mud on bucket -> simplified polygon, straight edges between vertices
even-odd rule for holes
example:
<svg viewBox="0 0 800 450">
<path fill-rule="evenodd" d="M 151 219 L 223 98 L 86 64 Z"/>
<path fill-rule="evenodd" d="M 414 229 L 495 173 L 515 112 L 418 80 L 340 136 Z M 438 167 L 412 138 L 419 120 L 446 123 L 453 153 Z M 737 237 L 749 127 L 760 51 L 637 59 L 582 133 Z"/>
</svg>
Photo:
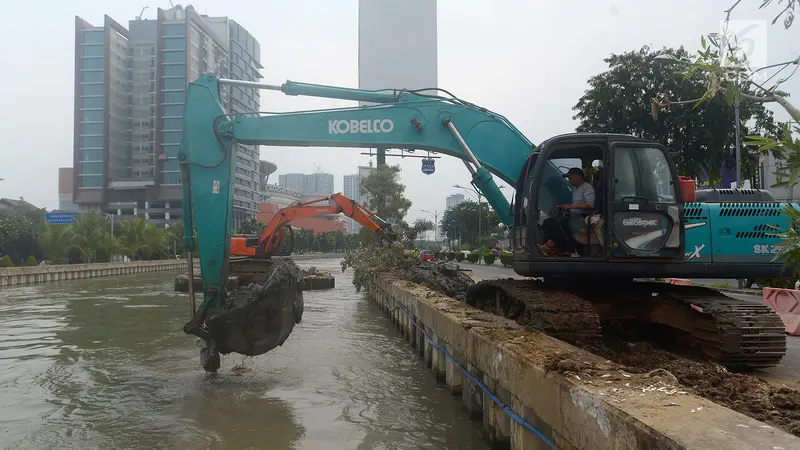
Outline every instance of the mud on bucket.
<svg viewBox="0 0 800 450">
<path fill-rule="evenodd" d="M 223 354 L 234 353 L 251 356 L 263 354 L 283 344 L 291 333 L 295 324 L 300 323 L 303 312 L 303 299 L 301 287 L 301 273 L 299 268 L 292 260 L 274 260 L 268 272 L 256 283 L 238 288 L 229 294 L 220 312 L 206 320 L 211 339 L 216 343 L 219 352 Z"/>
</svg>

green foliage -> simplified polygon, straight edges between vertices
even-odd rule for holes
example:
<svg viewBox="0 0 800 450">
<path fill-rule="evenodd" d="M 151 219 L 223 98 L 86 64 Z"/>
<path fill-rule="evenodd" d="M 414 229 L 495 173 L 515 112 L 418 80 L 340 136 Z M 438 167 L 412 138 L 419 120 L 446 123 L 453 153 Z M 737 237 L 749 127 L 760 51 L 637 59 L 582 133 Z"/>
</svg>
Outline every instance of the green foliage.
<svg viewBox="0 0 800 450">
<path fill-rule="evenodd" d="M 475 264 L 480 260 L 480 254 L 477 252 L 472 252 L 467 255 L 467 258 L 468 262 Z"/>
<path fill-rule="evenodd" d="M 354 268 L 353 283 L 358 292 L 370 281 L 376 276 L 381 274 L 393 272 L 400 267 L 413 265 L 417 263 L 416 255 L 410 254 L 406 254 L 404 250 L 393 246 L 378 248 L 374 247 L 367 251 L 357 253 L 351 252 L 347 252 L 341 263 L 342 273 L 349 268 Z"/>
<path fill-rule="evenodd" d="M 33 256 L 29 256 L 26 260 L 24 264 L 24 266 L 29 266 L 27 267 L 34 266 L 38 266 L 39 263 L 38 263 L 37 259 Z"/>
<path fill-rule="evenodd" d="M 28 255 L 34 254 L 37 250 L 36 235 L 37 223 L 31 218 L 30 214 L 19 210 L 9 210 L 0 212 L 0 254 L 7 255 L 12 261 L 21 262 Z"/>
<path fill-rule="evenodd" d="M 794 280 L 790 278 L 759 278 L 755 280 L 757 285 L 763 288 L 767 287 L 771 288 L 788 289 L 794 289 Z"/>
<path fill-rule="evenodd" d="M 243 222 L 241 227 L 238 231 L 239 234 L 261 235 L 266 227 L 266 224 L 262 222 L 258 222 L 255 218 L 252 217 L 248 220 Z"/>
<path fill-rule="evenodd" d="M 72 228 L 68 225 L 52 225 L 46 224 L 42 233 L 40 233 L 37 240 L 39 246 L 43 253 L 44 258 L 51 261 L 55 264 L 64 264 L 68 262 L 68 253 L 72 238 Z"/>
<path fill-rule="evenodd" d="M 800 211 L 794 208 L 791 204 L 787 204 L 781 212 L 789 218 L 789 226 L 784 230 L 776 230 L 768 234 L 781 238 L 780 246 L 780 250 L 773 260 L 780 261 L 784 263 L 784 268 L 790 269 L 792 274 L 795 278 L 800 277 Z"/>
<path fill-rule="evenodd" d="M 589 79 L 589 87 L 573 108 L 576 112 L 574 118 L 580 121 L 577 132 L 605 132 L 631 134 L 662 143 L 672 152 L 676 153 L 675 161 L 681 175 L 696 177 L 706 172 L 714 179 L 720 178 L 720 169 L 735 167 L 734 157 L 729 151 L 735 142 L 734 107 L 722 98 L 712 98 L 690 115 L 685 108 L 671 108 L 659 111 L 665 101 L 671 99 L 699 99 L 708 89 L 705 80 L 685 76 L 684 72 L 676 72 L 674 67 L 654 64 L 656 56 L 667 54 L 679 59 L 690 59 L 689 53 L 682 48 L 676 49 L 666 48 L 656 52 L 645 46 L 638 50 L 612 55 L 605 59 L 609 69 Z M 774 122 L 772 112 L 759 103 L 741 103 L 740 108 L 742 135 L 776 136 L 781 128 Z M 743 150 L 742 169 L 747 176 L 755 175 L 757 159 Z M 652 109 L 644 106 L 650 99 L 655 99 Z"/>
<path fill-rule="evenodd" d="M 457 255 L 453 252 L 447 252 L 445 256 L 448 261 L 452 261 L 455 260 L 456 256 Z"/>
<path fill-rule="evenodd" d="M 495 262 L 496 256 L 491 252 L 487 252 L 483 254 L 483 261 L 484 261 L 486 265 L 491 265 Z"/>
<path fill-rule="evenodd" d="M 757 146 L 756 152 L 774 152 L 782 160 L 781 165 L 777 167 L 775 174 L 777 175 L 777 183 L 770 187 L 791 187 L 796 185 L 800 179 L 800 126 L 793 126 L 793 132 L 799 137 L 793 138 L 792 131 L 787 123 L 785 124 L 781 139 L 777 140 L 758 136 L 748 136 L 743 143 L 745 145 Z"/>
<path fill-rule="evenodd" d="M 513 264 L 514 258 L 514 257 L 512 253 L 505 252 L 500 254 L 500 260 L 501 264 L 505 267 L 509 267 Z"/>
<path fill-rule="evenodd" d="M 15 267 L 15 266 L 9 255 L 4 255 L 0 260 L 0 268 L 8 268 Z"/>
<path fill-rule="evenodd" d="M 384 220 L 394 225 L 401 223 L 411 205 L 411 201 L 404 196 L 405 187 L 400 181 L 400 175 L 401 169 L 399 165 L 392 166 L 384 165 L 378 167 L 368 176 L 361 181 L 361 193 L 365 198 L 366 206 Z"/>
<path fill-rule="evenodd" d="M 71 248 L 77 250 L 84 262 L 91 262 L 95 259 L 97 252 L 101 245 L 103 234 L 108 233 L 109 225 L 108 220 L 92 211 L 77 217 L 74 223 L 70 225 L 71 243 Z"/>
<path fill-rule="evenodd" d="M 463 252 L 459 251 L 460 252 L 455 253 L 455 258 L 457 262 L 462 262 L 466 257 Z"/>
<path fill-rule="evenodd" d="M 478 220 L 481 219 L 481 233 L 484 234 L 484 239 L 490 239 L 485 236 L 490 230 L 495 229 L 500 221 L 499 217 L 489 206 L 486 202 L 481 202 L 479 209 L 478 203 L 470 200 L 467 200 L 454 207 L 446 210 L 441 220 L 441 228 L 449 240 L 453 240 L 459 237 L 459 230 L 462 242 L 468 243 L 475 246 L 479 245 L 478 233 L 479 225 Z"/>
<path fill-rule="evenodd" d="M 376 240 L 375 234 L 363 227 L 355 237 L 350 237 L 346 235 L 341 231 L 336 231 L 321 233 L 316 233 L 312 230 L 304 229 L 294 231 L 294 252 L 332 252 L 343 251 L 349 248 L 358 248 L 362 241 L 366 239 L 371 239 Z"/>
<path fill-rule="evenodd" d="M 425 219 L 417 219 L 412 227 L 408 229 L 403 233 L 407 242 L 410 242 L 416 240 L 420 234 L 424 233 L 424 232 L 433 230 L 436 227 L 432 221 Z"/>
<path fill-rule="evenodd" d="M 113 242 L 113 237 L 109 239 L 101 236 L 101 244 L 104 240 L 108 250 L 113 250 L 117 248 L 123 253 L 134 259 L 152 259 L 154 255 L 165 253 L 168 247 L 169 242 L 167 233 L 164 228 L 160 228 L 152 224 L 148 224 L 143 217 L 138 217 L 134 218 L 129 218 L 122 222 L 119 227 L 119 239 L 118 243 Z"/>
</svg>

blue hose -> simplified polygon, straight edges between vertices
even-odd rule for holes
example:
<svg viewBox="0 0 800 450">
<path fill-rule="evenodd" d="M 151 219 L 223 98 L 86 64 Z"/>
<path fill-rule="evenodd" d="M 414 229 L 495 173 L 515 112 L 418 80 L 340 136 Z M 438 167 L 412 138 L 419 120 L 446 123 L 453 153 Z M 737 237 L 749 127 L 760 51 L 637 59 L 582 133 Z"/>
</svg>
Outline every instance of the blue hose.
<svg viewBox="0 0 800 450">
<path fill-rule="evenodd" d="M 549 447 L 555 449 L 557 448 L 554 443 L 545 437 L 543 433 L 517 415 L 494 394 L 479 380 L 462 367 L 447 350 L 431 340 L 425 331 L 417 323 L 416 319 L 411 316 L 400 306 L 396 305 L 394 308 L 398 310 L 409 319 L 414 326 L 421 331 L 426 340 L 431 346 L 440 351 L 473 383 L 479 386 L 487 395 L 491 399 L 503 409 L 504 413 L 517 423 L 533 433 L 543 441 Z"/>
</svg>

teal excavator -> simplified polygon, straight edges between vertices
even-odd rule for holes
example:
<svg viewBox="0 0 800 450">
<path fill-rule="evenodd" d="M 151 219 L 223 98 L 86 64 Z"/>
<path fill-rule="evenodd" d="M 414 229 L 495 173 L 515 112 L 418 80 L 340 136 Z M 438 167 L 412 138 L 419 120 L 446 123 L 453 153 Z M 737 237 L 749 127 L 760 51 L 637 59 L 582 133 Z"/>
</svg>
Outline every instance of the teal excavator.
<svg viewBox="0 0 800 450">
<path fill-rule="evenodd" d="M 731 369 L 755 369 L 778 364 L 787 350 L 782 320 L 765 305 L 735 299 L 709 288 L 637 281 L 642 278 L 733 278 L 786 277 L 782 264 L 774 261 L 781 241 L 772 234 L 790 224 L 782 209 L 799 205 L 775 203 L 760 190 L 717 190 L 696 201 L 694 188 L 682 183 L 667 149 L 659 143 L 628 135 L 576 133 L 555 136 L 536 146 L 503 116 L 456 97 L 442 89 L 392 89 L 373 91 L 292 82 L 276 85 L 221 79 L 209 73 L 189 84 L 185 105 L 183 137 L 179 154 L 183 185 L 184 244 L 190 260 L 199 257 L 204 294 L 200 308 L 195 308 L 194 293 L 190 293 L 192 317 L 183 330 L 207 341 L 200 359 L 205 369 L 214 372 L 219 365 L 218 346 L 207 324 L 222 315 L 229 295 L 225 288 L 230 270 L 231 225 L 236 157 L 234 143 L 266 146 L 368 148 L 423 150 L 461 158 L 470 173 L 472 184 L 483 194 L 509 231 L 514 253 L 514 272 L 533 279 L 482 281 L 468 292 L 467 301 L 476 307 L 515 319 L 522 317 L 553 336 L 578 345 L 602 339 L 603 332 L 621 325 L 642 325 L 656 337 L 678 340 Z M 220 91 L 225 84 L 277 91 L 292 96 L 302 95 L 365 102 L 367 106 L 284 113 L 226 113 Z M 568 220 L 574 253 L 562 256 L 546 256 L 537 244 L 543 244 L 542 221 L 559 213 L 557 206 L 571 203 L 572 186 L 564 177 L 571 167 L 583 168 L 598 195 L 595 208 Z M 516 188 L 511 206 L 495 183 L 494 176 Z M 254 316 L 247 327 L 265 326 Z"/>
</svg>

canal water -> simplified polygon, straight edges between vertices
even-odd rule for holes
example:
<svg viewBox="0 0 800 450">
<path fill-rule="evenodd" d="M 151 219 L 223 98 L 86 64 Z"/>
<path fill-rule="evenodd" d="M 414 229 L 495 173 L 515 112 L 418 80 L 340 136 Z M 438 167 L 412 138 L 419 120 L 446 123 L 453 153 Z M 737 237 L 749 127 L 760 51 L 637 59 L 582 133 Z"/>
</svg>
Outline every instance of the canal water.
<svg viewBox="0 0 800 450">
<path fill-rule="evenodd" d="M 342 274 L 338 258 L 297 262 L 304 267 L 313 265 L 336 275 L 336 289 L 304 293 L 305 305 L 304 318 L 283 346 L 257 358 L 225 355 L 218 375 L 208 375 L 200 368 L 196 341 L 181 330 L 188 316 L 187 295 L 173 292 L 174 273 L 164 272 L 0 288 L 0 449 L 110 448 L 117 449 L 486 449 L 480 425 L 469 420 L 444 386 L 438 384 L 380 310 L 354 292 L 350 270 Z"/>
</svg>

